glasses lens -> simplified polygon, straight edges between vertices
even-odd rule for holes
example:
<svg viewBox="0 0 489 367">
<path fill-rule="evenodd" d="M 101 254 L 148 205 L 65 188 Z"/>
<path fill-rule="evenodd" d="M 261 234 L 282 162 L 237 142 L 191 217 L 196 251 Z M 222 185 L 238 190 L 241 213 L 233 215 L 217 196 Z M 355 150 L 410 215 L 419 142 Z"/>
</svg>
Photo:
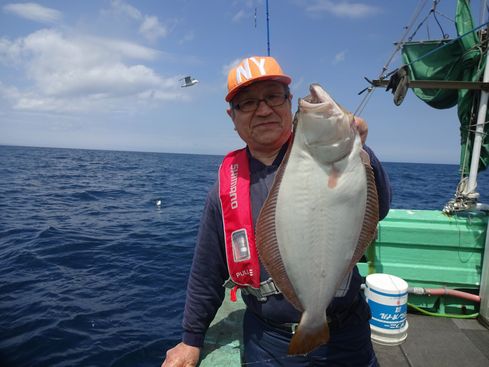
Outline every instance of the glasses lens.
<svg viewBox="0 0 489 367">
<path fill-rule="evenodd" d="M 270 107 L 276 107 L 284 104 L 288 97 L 288 94 L 278 93 L 276 94 L 272 94 L 267 96 L 263 99 L 257 99 L 255 98 L 243 100 L 235 105 L 234 108 L 243 112 L 251 112 L 256 110 L 261 102 L 263 101 Z"/>
<path fill-rule="evenodd" d="M 265 100 L 268 106 L 273 107 L 279 106 L 283 104 L 285 101 L 287 96 L 284 94 L 273 94 L 271 95 L 266 97 Z"/>
<path fill-rule="evenodd" d="M 259 100 L 257 99 L 248 99 L 242 101 L 236 105 L 236 108 L 244 112 L 247 112 L 254 111 L 257 107 L 259 103 Z"/>
</svg>

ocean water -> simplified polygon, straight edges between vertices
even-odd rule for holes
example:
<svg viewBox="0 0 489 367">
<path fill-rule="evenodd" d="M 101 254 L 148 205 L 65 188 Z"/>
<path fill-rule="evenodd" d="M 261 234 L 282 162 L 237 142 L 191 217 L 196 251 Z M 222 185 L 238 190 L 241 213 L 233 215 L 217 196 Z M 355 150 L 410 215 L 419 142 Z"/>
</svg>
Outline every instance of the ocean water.
<svg viewBox="0 0 489 367">
<path fill-rule="evenodd" d="M 191 262 L 200 216 L 208 189 L 216 179 L 220 156 L 105 151 L 0 146 L 0 366 L 160 366 L 167 349 L 179 342 L 186 281 Z M 393 188 L 393 207 L 411 209 L 440 209 L 452 197 L 459 179 L 457 165 L 399 163 L 385 163 Z M 489 172 L 479 175 L 479 190 L 482 202 L 489 203 Z"/>
</svg>

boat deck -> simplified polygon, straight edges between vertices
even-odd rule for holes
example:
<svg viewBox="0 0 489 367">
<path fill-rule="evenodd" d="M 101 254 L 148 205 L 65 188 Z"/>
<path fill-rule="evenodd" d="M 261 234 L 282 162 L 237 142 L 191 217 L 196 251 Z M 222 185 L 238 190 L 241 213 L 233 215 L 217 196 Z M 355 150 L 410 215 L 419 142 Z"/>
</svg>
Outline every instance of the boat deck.
<svg viewBox="0 0 489 367">
<path fill-rule="evenodd" d="M 421 367 L 425 366 L 429 367 L 440 366 L 446 367 L 453 366 L 485 366 L 489 366 L 489 330 L 483 326 L 475 319 L 459 319 L 435 317 L 420 315 L 408 314 L 408 336 L 403 344 L 396 346 L 384 346 L 373 343 L 381 367 Z"/>
<path fill-rule="evenodd" d="M 373 343 L 381 367 L 402 367 L 406 366 L 415 367 L 445 367 L 458 366 L 485 367 L 489 366 L 489 330 L 474 319 L 460 319 L 433 317 L 408 313 L 408 319 L 409 325 L 407 338 L 403 344 L 396 346 L 384 346 Z M 244 311 L 244 304 L 240 301 L 233 303 L 226 300 L 216 316 L 207 334 L 203 355 L 200 367 L 223 367 L 246 366 L 241 360 L 241 322 Z"/>
</svg>

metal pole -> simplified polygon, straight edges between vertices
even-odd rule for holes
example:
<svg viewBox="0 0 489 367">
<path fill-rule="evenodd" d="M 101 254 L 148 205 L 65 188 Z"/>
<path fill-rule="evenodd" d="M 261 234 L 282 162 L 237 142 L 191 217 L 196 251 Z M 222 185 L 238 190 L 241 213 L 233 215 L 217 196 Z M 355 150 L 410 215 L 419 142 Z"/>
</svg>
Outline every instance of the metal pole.
<svg viewBox="0 0 489 367">
<path fill-rule="evenodd" d="M 464 190 L 463 194 L 467 195 L 471 194 L 475 194 L 475 190 L 477 185 L 477 175 L 478 171 L 481 147 L 484 134 L 484 128 L 486 119 L 487 107 L 489 97 L 489 93 L 485 91 L 481 91 L 481 95 L 480 100 L 474 139 L 473 144 L 471 162 L 467 186 Z M 489 68 L 487 64 L 487 54 L 486 57 L 486 63 L 483 78 L 483 82 L 489 82 Z M 483 16 L 486 16 L 485 10 Z"/>
<path fill-rule="evenodd" d="M 480 103 L 479 108 L 475 133 L 473 144 L 471 162 L 469 174 L 468 184 L 465 190 L 464 189 L 464 194 L 469 194 L 474 193 L 477 185 L 477 176 L 481 149 L 482 141 L 484 130 L 485 120 L 487 109 L 487 105 L 489 97 L 489 92 L 481 91 Z M 486 65 L 484 73 L 483 81 L 489 81 L 489 67 Z"/>
<path fill-rule="evenodd" d="M 270 55 L 270 42 L 269 25 L 269 11 L 268 0 L 266 0 L 266 14 L 267 32 L 267 51 L 269 57 Z"/>
</svg>

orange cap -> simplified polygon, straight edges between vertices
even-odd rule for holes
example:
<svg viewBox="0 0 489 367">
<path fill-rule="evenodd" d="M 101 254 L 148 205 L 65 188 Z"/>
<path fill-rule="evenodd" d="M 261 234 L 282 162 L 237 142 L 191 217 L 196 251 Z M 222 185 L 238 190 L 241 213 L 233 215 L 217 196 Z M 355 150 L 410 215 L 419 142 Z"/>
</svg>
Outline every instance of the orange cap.
<svg viewBox="0 0 489 367">
<path fill-rule="evenodd" d="M 268 80 L 276 80 L 287 85 L 291 83 L 291 78 L 284 74 L 279 64 L 274 58 L 269 56 L 267 57 L 254 56 L 254 57 L 245 58 L 235 67 L 231 69 L 228 75 L 228 93 L 225 99 L 228 103 L 237 94 L 240 89 L 257 81 Z"/>
</svg>

